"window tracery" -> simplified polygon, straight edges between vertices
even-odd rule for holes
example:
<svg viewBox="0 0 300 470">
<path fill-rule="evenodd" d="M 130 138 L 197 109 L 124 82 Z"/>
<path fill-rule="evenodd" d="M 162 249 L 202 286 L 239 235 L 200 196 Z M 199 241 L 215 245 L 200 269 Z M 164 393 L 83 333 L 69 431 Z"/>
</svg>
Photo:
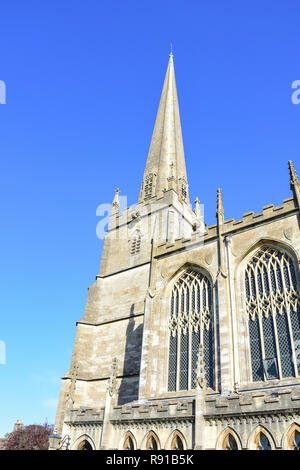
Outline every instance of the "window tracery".
<svg viewBox="0 0 300 470">
<path fill-rule="evenodd" d="M 246 307 L 248 318 L 252 372 L 253 381 L 260 381 L 297 376 L 300 372 L 300 361 L 298 357 L 300 346 L 300 320 L 299 297 L 297 290 L 297 283 L 294 264 L 292 259 L 285 251 L 271 247 L 262 247 L 248 262 L 245 273 Z"/>
<path fill-rule="evenodd" d="M 168 391 L 186 390 L 195 388 L 195 383 L 197 364 L 197 356 L 200 342 L 204 347 L 204 358 L 207 383 L 210 388 L 214 388 L 214 345 L 213 322 L 212 295 L 212 288 L 210 280 L 203 274 L 199 271 L 188 269 L 181 276 L 173 287 L 170 302 L 170 310 L 169 329 L 170 333 L 169 354 L 169 364 Z"/>
</svg>

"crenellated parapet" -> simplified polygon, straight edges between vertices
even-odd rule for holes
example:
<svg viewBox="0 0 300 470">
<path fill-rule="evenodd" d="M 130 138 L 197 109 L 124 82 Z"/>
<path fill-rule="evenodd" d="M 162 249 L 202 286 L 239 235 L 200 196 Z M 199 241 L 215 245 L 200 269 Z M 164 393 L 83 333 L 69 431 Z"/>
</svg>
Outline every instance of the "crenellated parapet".
<svg viewBox="0 0 300 470">
<path fill-rule="evenodd" d="M 255 416 L 278 414 L 293 414 L 297 419 L 300 415 L 300 392 L 291 388 L 287 389 L 272 390 L 267 392 L 263 391 L 259 391 L 246 393 L 235 393 L 228 396 L 217 396 L 207 397 L 205 401 L 205 418 L 209 420 L 219 418 L 250 415 Z"/>
<path fill-rule="evenodd" d="M 155 403 L 137 404 L 133 403 L 128 405 L 114 407 L 112 418 L 111 417 L 112 422 L 135 422 L 145 421 L 150 422 L 163 421 L 172 419 L 181 421 L 193 419 L 194 415 L 194 400 L 192 399 L 182 401 L 166 401 Z"/>
<path fill-rule="evenodd" d="M 98 408 L 100 409 L 91 408 L 79 407 L 81 408 L 69 410 L 66 414 L 65 421 L 66 424 L 71 425 L 89 424 L 102 423 L 104 416 L 104 407 Z"/>
<path fill-rule="evenodd" d="M 282 205 L 276 207 L 272 204 L 267 205 L 263 207 L 263 211 L 259 213 L 255 213 L 251 211 L 244 213 L 242 219 L 237 220 L 231 219 L 224 221 L 224 232 L 226 234 L 249 228 L 252 226 L 262 224 L 269 221 L 289 215 L 294 212 L 296 213 L 297 207 L 294 198 L 288 198 L 284 200 Z"/>
<path fill-rule="evenodd" d="M 236 220 L 232 218 L 224 221 L 222 235 L 225 236 L 229 234 L 233 234 L 274 220 L 288 216 L 298 211 L 294 198 L 292 197 L 283 200 L 283 204 L 277 207 L 272 204 L 264 206 L 262 212 L 258 213 L 251 211 L 244 213 L 242 219 Z M 160 256 L 164 254 L 186 249 L 188 247 L 190 248 L 202 241 L 204 245 L 218 238 L 218 229 L 217 224 L 214 224 L 206 227 L 206 232 L 201 236 L 192 234 L 191 237 L 175 239 L 174 243 L 171 244 L 167 242 L 160 243 L 155 246 L 154 256 Z"/>
</svg>

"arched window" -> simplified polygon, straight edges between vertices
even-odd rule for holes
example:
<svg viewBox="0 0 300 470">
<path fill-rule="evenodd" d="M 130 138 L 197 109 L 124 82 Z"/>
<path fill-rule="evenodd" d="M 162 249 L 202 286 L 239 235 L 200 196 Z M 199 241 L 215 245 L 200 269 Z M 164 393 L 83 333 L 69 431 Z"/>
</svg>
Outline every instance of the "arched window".
<svg viewBox="0 0 300 470">
<path fill-rule="evenodd" d="M 184 447 L 183 440 L 178 431 L 176 431 L 172 439 L 171 446 L 171 450 L 184 450 Z"/>
<path fill-rule="evenodd" d="M 212 289 L 210 280 L 205 275 L 198 271 L 191 269 L 187 269 L 181 276 L 175 284 L 172 290 L 170 302 L 170 313 L 169 328 L 170 332 L 168 390 L 171 391 L 186 390 L 195 388 L 195 383 L 197 362 L 197 358 L 200 342 L 204 347 L 204 357 L 206 372 L 207 385 L 213 389 L 214 387 L 214 344 L 213 321 L 212 296 Z"/>
<path fill-rule="evenodd" d="M 134 443 L 132 434 L 129 432 L 128 432 L 125 437 L 124 441 L 123 450 L 134 450 Z"/>
<path fill-rule="evenodd" d="M 262 432 L 260 432 L 256 435 L 255 444 L 256 450 L 272 450 L 272 448 L 269 440 L 266 435 Z"/>
<path fill-rule="evenodd" d="M 296 359 L 300 351 L 300 320 L 299 297 L 297 290 L 297 283 L 294 264 L 291 258 L 285 251 L 269 247 L 265 247 L 258 250 L 247 265 L 245 273 L 246 304 L 249 326 L 249 332 L 252 372 L 253 381 L 260 381 L 297 376 L 300 372 L 300 361 Z"/>
<path fill-rule="evenodd" d="M 300 426 L 296 424 L 294 424 L 291 428 L 289 432 L 287 437 L 288 447 L 289 450 L 300 450 Z"/>
<path fill-rule="evenodd" d="M 159 445 L 158 440 L 156 436 L 153 432 L 150 432 L 147 438 L 146 446 L 146 450 L 157 450 L 159 449 Z"/>
<path fill-rule="evenodd" d="M 91 445 L 87 440 L 83 440 L 78 446 L 78 450 L 92 450 L 92 446 Z"/>
<path fill-rule="evenodd" d="M 295 450 L 300 450 L 300 432 L 296 430 L 293 434 L 292 449 Z"/>
<path fill-rule="evenodd" d="M 235 438 L 234 437 L 231 433 L 228 433 L 224 440 L 223 445 L 223 450 L 238 450 L 238 445 Z"/>
<path fill-rule="evenodd" d="M 134 233 L 131 239 L 130 249 L 130 253 L 131 255 L 135 255 L 139 253 L 140 252 L 141 242 L 141 231 L 137 229 Z"/>
</svg>

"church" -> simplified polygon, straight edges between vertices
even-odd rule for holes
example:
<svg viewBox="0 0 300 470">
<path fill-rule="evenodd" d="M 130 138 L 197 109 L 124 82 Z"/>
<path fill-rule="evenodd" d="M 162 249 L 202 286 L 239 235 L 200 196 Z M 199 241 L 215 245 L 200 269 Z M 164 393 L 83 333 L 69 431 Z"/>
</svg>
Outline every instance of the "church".
<svg viewBox="0 0 300 470">
<path fill-rule="evenodd" d="M 70 369 L 63 377 L 56 419 L 56 431 L 60 439 L 59 448 L 79 450 L 179 450 L 186 449 L 209 450 L 244 450 L 300 449 L 300 234 L 299 229 L 300 183 L 293 165 L 289 161 L 290 195 L 278 208 L 269 203 L 260 213 L 246 212 L 241 220 L 225 219 L 221 190 L 217 190 L 216 223 L 210 226 L 205 225 L 199 200 L 190 203 L 173 59 L 171 52 L 140 190 L 136 206 L 120 211 L 119 190 L 115 193 L 104 243 L 100 269 L 94 284 L 90 286 L 84 315 L 78 322 Z"/>
</svg>

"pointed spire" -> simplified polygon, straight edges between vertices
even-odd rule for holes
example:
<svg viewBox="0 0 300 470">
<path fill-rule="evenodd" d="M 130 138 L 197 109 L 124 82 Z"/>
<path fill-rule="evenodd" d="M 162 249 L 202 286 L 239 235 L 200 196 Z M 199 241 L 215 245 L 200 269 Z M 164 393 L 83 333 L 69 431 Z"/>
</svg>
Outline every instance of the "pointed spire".
<svg viewBox="0 0 300 470">
<path fill-rule="evenodd" d="M 288 161 L 288 162 L 290 177 L 290 188 L 293 192 L 294 197 L 298 205 L 299 208 L 300 206 L 300 183 L 292 161 Z"/>
<path fill-rule="evenodd" d="M 172 48 L 162 92 L 150 146 L 141 190 L 139 198 L 139 202 L 145 201 L 155 196 L 159 197 L 163 195 L 164 191 L 168 189 L 172 189 L 177 193 L 180 200 L 189 204 L 189 198 L 181 127 L 178 100 L 176 86 Z"/>
</svg>

